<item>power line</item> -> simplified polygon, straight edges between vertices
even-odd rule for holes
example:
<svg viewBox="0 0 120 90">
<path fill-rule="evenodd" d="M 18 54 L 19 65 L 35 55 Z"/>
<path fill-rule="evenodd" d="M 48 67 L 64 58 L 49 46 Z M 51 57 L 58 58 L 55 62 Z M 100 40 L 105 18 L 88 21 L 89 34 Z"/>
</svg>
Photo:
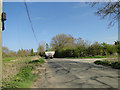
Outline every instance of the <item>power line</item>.
<svg viewBox="0 0 120 90">
<path fill-rule="evenodd" d="M 24 2 L 26 9 L 28 17 L 32 30 L 32 31 L 37 42 L 38 42 L 37 38 L 35 34 L 35 30 L 34 30 L 32 22 L 30 16 L 28 8 L 26 1 L 27 0 L 24 0 Z"/>
</svg>

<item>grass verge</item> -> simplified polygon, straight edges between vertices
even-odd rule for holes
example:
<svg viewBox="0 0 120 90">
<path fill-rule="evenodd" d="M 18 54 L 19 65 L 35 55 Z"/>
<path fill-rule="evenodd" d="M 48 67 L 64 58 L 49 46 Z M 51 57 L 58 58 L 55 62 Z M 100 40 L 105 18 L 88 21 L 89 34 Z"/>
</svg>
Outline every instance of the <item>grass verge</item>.
<svg viewBox="0 0 120 90">
<path fill-rule="evenodd" d="M 87 56 L 85 57 L 65 57 L 68 58 L 107 58 L 109 56 L 90 56 L 92 57 Z"/>
<path fill-rule="evenodd" d="M 34 60 L 29 62 L 29 63 L 34 64 L 41 64 L 45 62 L 46 61 L 42 58 L 38 59 L 40 60 Z"/>
<path fill-rule="evenodd" d="M 35 64 L 36 66 L 36 64 L 39 65 L 45 62 L 46 61 L 42 58 L 38 59 L 40 60 L 34 60 L 27 63 L 26 64 L 22 69 L 21 67 L 21 70 L 17 73 L 19 74 L 12 76 L 14 77 L 9 78 L 9 77 L 4 79 L 2 82 L 2 90 L 5 90 L 7 88 L 29 88 L 32 84 L 34 81 L 38 76 L 37 74 L 33 74 L 32 71 L 34 71 L 36 68 Z"/>
<path fill-rule="evenodd" d="M 120 62 L 116 61 L 112 61 L 104 60 L 98 60 L 94 62 L 95 64 L 99 65 L 110 66 L 115 69 L 120 69 Z"/>
<path fill-rule="evenodd" d="M 3 62 L 6 61 L 15 60 L 17 58 L 3 58 L 2 60 Z"/>
</svg>

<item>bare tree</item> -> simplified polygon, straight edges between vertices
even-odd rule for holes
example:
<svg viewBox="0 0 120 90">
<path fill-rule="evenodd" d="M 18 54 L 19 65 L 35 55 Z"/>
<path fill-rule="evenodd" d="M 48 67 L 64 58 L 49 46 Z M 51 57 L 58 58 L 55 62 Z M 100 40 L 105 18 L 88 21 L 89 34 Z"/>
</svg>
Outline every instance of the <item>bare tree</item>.
<svg viewBox="0 0 120 90">
<path fill-rule="evenodd" d="M 79 38 L 75 40 L 76 46 L 81 46 L 85 44 L 84 40 L 81 40 L 83 39 L 79 37 Z"/>
<path fill-rule="evenodd" d="M 38 47 L 37 50 L 38 54 L 42 56 L 44 54 L 45 48 L 45 42 L 40 42 Z"/>
<path fill-rule="evenodd" d="M 2 47 L 2 52 L 6 54 L 10 53 L 9 52 L 9 49 L 6 47 Z"/>
<path fill-rule="evenodd" d="M 91 7 L 96 7 L 97 9 L 98 10 L 94 13 L 99 16 L 103 19 L 107 17 L 111 18 L 110 19 L 110 23 L 108 25 L 109 29 L 111 25 L 112 27 L 117 21 L 120 16 L 120 2 L 119 1 L 117 2 L 105 2 L 103 3 L 104 2 L 100 3 L 96 2 L 98 3 L 95 2 L 89 5 L 93 6 Z"/>
<path fill-rule="evenodd" d="M 61 48 L 68 47 L 72 45 L 73 45 L 74 41 L 74 38 L 70 35 L 63 34 L 59 34 L 54 37 L 52 39 L 51 43 L 50 43 L 52 48 L 56 49 Z"/>
</svg>

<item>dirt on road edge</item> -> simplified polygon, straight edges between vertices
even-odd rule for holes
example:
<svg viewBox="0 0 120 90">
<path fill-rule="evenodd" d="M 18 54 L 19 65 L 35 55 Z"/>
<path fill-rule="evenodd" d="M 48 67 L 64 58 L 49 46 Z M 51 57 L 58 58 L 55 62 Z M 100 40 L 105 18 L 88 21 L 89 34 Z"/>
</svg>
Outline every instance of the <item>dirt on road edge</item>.
<svg viewBox="0 0 120 90">
<path fill-rule="evenodd" d="M 44 78 L 46 70 L 46 60 L 45 63 L 37 67 L 36 66 L 36 71 L 34 73 L 38 75 L 38 77 L 34 82 L 31 87 L 32 88 L 38 88 L 38 86 L 36 86 L 44 81 Z"/>
</svg>

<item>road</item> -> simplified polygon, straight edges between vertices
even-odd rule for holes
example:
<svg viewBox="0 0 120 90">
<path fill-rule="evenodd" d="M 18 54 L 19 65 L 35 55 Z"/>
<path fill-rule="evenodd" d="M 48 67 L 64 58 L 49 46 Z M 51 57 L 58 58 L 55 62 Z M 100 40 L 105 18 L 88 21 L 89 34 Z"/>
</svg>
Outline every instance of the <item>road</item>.
<svg viewBox="0 0 120 90">
<path fill-rule="evenodd" d="M 37 82 L 34 86 L 34 87 L 41 88 L 118 88 L 118 77 L 119 79 L 118 75 L 118 71 L 117 69 L 113 69 L 109 67 L 105 67 L 100 65 L 95 65 L 93 62 L 98 59 L 66 59 L 60 59 L 56 58 L 54 59 L 46 59 L 46 61 L 47 61 L 45 74 L 39 78 L 40 79 L 35 82 Z"/>
</svg>

